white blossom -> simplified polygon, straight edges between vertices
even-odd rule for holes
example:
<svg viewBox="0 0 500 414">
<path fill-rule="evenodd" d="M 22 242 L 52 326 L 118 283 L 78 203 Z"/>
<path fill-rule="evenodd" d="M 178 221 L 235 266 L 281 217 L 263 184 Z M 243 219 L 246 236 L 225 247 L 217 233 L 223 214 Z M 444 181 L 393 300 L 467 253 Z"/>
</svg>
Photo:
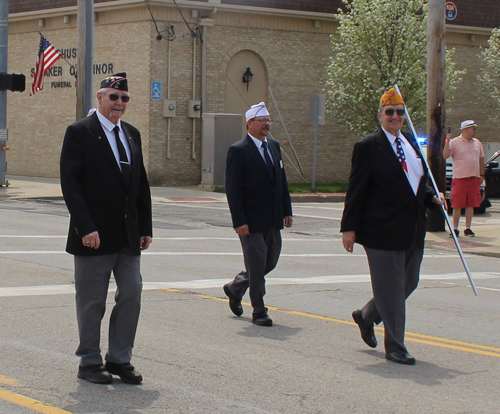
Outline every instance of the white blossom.
<svg viewBox="0 0 500 414">
<path fill-rule="evenodd" d="M 328 113 L 341 123 L 346 125 L 353 134 L 363 135 L 376 130 L 379 126 L 377 111 L 381 95 L 395 84 L 399 86 L 412 120 L 416 127 L 424 122 L 426 117 L 426 93 L 427 71 L 426 65 L 427 43 L 427 0 L 342 0 L 345 4 L 345 11 L 339 10 L 338 18 L 340 25 L 337 33 L 331 36 L 332 55 L 327 66 L 327 78 L 325 86 Z M 465 71 L 455 71 L 451 59 L 454 53 L 454 48 L 446 53 L 447 102 L 451 101 L 460 75 Z"/>
<path fill-rule="evenodd" d="M 479 88 L 488 98 L 483 100 L 485 106 L 489 107 L 492 110 L 489 112 L 489 119 L 498 127 L 500 127 L 500 28 L 492 29 L 492 34 L 488 42 L 488 48 L 482 48 L 481 52 L 478 56 L 482 62 L 480 69 L 480 73 L 477 77 Z"/>
</svg>

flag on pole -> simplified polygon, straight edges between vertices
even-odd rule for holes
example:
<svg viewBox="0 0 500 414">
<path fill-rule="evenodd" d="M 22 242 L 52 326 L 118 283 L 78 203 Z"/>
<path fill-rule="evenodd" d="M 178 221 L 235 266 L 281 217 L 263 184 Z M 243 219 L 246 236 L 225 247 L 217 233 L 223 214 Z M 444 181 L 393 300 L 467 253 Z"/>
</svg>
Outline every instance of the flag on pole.
<svg viewBox="0 0 500 414">
<path fill-rule="evenodd" d="M 34 95 L 38 91 L 43 89 L 44 83 L 44 74 L 62 55 L 40 32 L 40 41 L 37 59 L 33 76 L 33 81 L 30 96 Z"/>
</svg>

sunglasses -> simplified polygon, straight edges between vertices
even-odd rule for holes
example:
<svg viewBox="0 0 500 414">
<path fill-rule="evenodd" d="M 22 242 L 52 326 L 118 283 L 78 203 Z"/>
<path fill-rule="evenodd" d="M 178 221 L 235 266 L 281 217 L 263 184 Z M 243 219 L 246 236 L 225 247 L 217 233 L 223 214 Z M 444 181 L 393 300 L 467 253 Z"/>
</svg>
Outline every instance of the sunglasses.
<svg viewBox="0 0 500 414">
<path fill-rule="evenodd" d="M 113 101 L 117 101 L 120 97 L 122 101 L 122 102 L 126 103 L 129 102 L 130 98 L 131 97 L 126 95 L 108 94 L 110 100 Z"/>
<path fill-rule="evenodd" d="M 395 112 L 396 112 L 398 116 L 404 116 L 405 114 L 405 110 L 403 109 L 396 109 L 389 108 L 391 109 L 386 109 L 384 113 L 388 116 L 393 116 Z"/>
</svg>

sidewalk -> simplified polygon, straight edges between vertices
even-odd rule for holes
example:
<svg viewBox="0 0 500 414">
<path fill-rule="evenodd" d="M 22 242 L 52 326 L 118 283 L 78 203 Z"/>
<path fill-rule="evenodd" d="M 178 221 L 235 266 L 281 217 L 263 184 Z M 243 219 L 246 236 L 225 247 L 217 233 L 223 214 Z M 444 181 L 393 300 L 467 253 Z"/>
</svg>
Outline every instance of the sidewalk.
<svg viewBox="0 0 500 414">
<path fill-rule="evenodd" d="M 7 179 L 9 183 L 9 187 L 0 187 L 0 198 L 53 198 L 62 197 L 60 186 L 60 180 L 57 178 L 49 178 L 18 176 L 8 176 Z M 153 201 L 160 201 L 166 198 L 172 201 L 214 201 L 227 200 L 224 193 L 209 192 L 200 190 L 197 186 L 187 186 L 185 187 L 151 187 Z M 292 202 L 344 202 L 345 195 L 341 193 L 318 193 L 314 194 L 292 194 Z"/>
<path fill-rule="evenodd" d="M 463 253 L 475 254 L 500 258 L 500 209 L 500 205 L 495 205 L 487 211 L 488 216 L 475 216 L 473 229 L 477 237 L 471 238 L 460 235 L 459 240 Z M 46 178 L 19 176 L 8 176 L 9 187 L 0 187 L 0 200 L 12 198 L 22 199 L 51 198 L 62 198 L 59 178 Z M 194 201 L 205 202 L 226 200 L 225 194 L 198 190 L 198 186 L 188 187 L 151 187 L 153 202 L 172 201 Z M 449 236 L 449 231 L 444 232 L 427 233 L 426 240 L 426 246 L 445 251 L 456 251 L 455 243 Z M 344 194 L 297 194 L 292 196 L 292 203 L 329 202 L 343 202 Z"/>
</svg>

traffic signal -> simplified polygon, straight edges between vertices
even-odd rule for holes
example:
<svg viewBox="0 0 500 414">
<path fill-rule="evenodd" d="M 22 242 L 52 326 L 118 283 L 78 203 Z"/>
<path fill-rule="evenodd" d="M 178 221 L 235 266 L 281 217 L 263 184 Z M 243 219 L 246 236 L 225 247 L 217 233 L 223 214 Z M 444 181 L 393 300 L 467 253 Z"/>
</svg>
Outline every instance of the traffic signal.
<svg viewBox="0 0 500 414">
<path fill-rule="evenodd" d="M 0 90 L 2 91 L 7 90 L 23 92 L 25 89 L 26 80 L 25 82 L 25 75 L 21 74 L 14 74 L 0 73 Z"/>
</svg>

